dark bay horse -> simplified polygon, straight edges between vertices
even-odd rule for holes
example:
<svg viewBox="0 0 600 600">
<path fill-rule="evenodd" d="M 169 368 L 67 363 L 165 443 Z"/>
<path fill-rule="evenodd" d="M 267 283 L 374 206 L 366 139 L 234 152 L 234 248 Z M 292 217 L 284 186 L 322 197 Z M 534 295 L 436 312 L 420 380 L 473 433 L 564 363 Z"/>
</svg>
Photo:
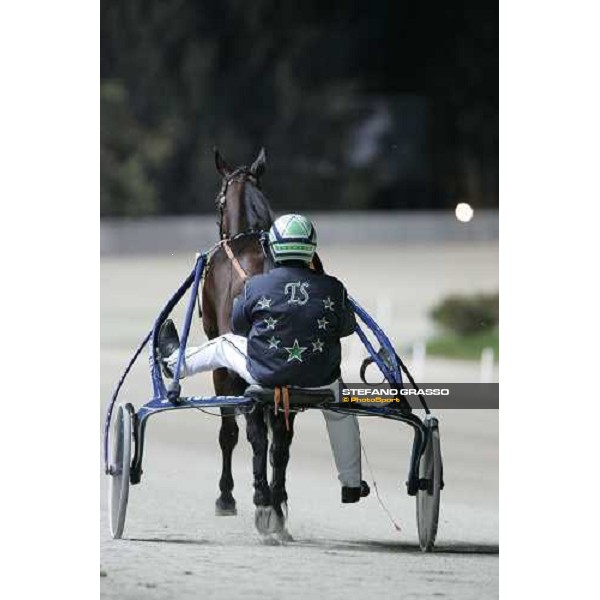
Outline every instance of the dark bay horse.
<svg viewBox="0 0 600 600">
<path fill-rule="evenodd" d="M 245 273 L 250 276 L 268 271 L 272 265 L 270 258 L 264 254 L 259 234 L 270 229 L 273 219 L 271 209 L 260 188 L 260 179 L 265 170 L 266 158 L 263 148 L 251 167 L 231 168 L 215 149 L 215 165 L 223 180 L 217 200 L 219 232 L 221 240 L 229 240 L 228 245 Z M 257 507 L 257 528 L 262 528 L 258 521 L 272 518 L 267 509 L 273 508 L 280 522 L 284 522 L 282 505 L 287 499 L 285 488 L 285 475 L 293 433 L 293 412 L 289 416 L 289 430 L 285 425 L 282 415 L 275 416 L 272 411 L 258 406 L 247 417 L 247 437 L 253 449 L 254 502 Z M 244 279 L 222 245 L 212 256 L 205 277 L 202 293 L 203 326 L 209 340 L 229 331 L 233 300 L 243 289 Z M 238 441 L 239 431 L 233 408 L 225 407 L 221 409 L 221 425 L 219 441 L 222 452 L 222 471 L 219 485 L 221 493 L 216 502 L 216 515 L 236 515 L 236 503 L 233 496 L 232 453 Z M 225 368 L 213 371 L 215 392 L 219 395 L 242 395 L 248 383 Z M 272 438 L 270 453 L 272 469 L 272 481 L 269 487 L 267 476 L 267 462 L 268 446 L 267 421 L 271 428 Z"/>
</svg>

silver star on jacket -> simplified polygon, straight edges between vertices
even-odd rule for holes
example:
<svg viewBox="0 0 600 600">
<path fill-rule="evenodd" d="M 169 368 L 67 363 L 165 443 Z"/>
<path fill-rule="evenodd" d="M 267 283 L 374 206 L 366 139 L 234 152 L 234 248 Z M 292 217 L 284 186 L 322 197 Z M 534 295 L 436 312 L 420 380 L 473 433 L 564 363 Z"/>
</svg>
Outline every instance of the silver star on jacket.
<svg viewBox="0 0 600 600">
<path fill-rule="evenodd" d="M 323 319 L 317 319 L 318 327 L 318 329 L 321 329 L 326 330 L 327 326 L 329 323 L 325 317 L 321 318 Z"/>
<path fill-rule="evenodd" d="M 278 319 L 274 319 L 274 318 L 269 316 L 268 318 L 264 319 L 264 323 L 266 324 L 267 329 L 275 329 L 275 324 L 277 323 Z"/>
<path fill-rule="evenodd" d="M 311 342 L 313 347 L 312 350 L 314 352 L 321 352 L 323 351 L 324 343 L 318 337 L 315 342 Z"/>
<path fill-rule="evenodd" d="M 325 309 L 333 311 L 334 309 L 334 303 L 329 296 L 323 301 L 323 302 Z"/>
<path fill-rule="evenodd" d="M 271 305 L 272 301 L 272 299 L 262 296 L 257 302 L 256 306 L 260 309 L 269 309 Z"/>
</svg>

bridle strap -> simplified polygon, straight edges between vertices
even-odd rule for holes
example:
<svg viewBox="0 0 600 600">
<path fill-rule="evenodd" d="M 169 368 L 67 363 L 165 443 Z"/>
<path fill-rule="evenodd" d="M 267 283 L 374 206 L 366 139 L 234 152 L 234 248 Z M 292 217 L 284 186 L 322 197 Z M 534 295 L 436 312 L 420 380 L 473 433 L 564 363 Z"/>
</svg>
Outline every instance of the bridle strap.
<svg viewBox="0 0 600 600">
<path fill-rule="evenodd" d="M 239 182 L 248 180 L 259 188 L 260 188 L 259 182 L 255 175 L 252 174 L 249 168 L 245 166 L 241 166 L 228 175 L 223 177 L 221 188 L 218 195 L 217 194 L 216 202 L 219 213 L 219 218 L 218 222 L 220 233 L 220 237 L 226 240 L 229 234 L 222 229 L 223 223 L 223 215 L 225 208 L 228 188 L 231 183 L 237 181 Z"/>
<path fill-rule="evenodd" d="M 222 247 L 230 260 L 232 264 L 242 281 L 246 281 L 248 279 L 248 275 L 243 268 L 237 258 L 234 254 L 231 248 L 229 243 L 230 239 L 225 239 L 221 241 Z"/>
</svg>

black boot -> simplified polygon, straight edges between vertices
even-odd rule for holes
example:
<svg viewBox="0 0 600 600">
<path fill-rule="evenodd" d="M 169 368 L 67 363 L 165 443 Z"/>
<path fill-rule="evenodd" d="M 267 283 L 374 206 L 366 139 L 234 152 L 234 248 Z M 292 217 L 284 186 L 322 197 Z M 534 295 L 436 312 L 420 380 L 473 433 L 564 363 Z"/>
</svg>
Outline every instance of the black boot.
<svg viewBox="0 0 600 600">
<path fill-rule="evenodd" d="M 361 485 L 358 487 L 342 486 L 341 499 L 342 503 L 354 503 L 359 502 L 360 498 L 368 496 L 370 493 L 370 488 L 365 480 L 361 480 Z"/>
<path fill-rule="evenodd" d="M 172 379 L 173 375 L 172 373 L 165 363 L 169 356 L 179 349 L 180 345 L 180 341 L 176 327 L 171 319 L 167 319 L 160 327 L 158 338 L 158 351 L 161 361 L 161 365 L 166 376 Z"/>
<path fill-rule="evenodd" d="M 361 498 L 369 496 L 370 492 L 370 488 L 367 482 L 363 480 L 361 480 Z"/>
</svg>

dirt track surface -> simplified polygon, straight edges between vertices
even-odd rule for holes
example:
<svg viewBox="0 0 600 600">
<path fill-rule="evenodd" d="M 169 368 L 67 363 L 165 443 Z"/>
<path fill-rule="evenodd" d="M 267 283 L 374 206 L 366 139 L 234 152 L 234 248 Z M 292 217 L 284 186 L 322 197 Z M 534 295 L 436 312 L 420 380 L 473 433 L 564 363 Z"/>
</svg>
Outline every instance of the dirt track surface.
<svg viewBox="0 0 600 600">
<path fill-rule="evenodd" d="M 357 505 L 340 505 L 338 485 L 322 416 L 317 412 L 298 415 L 289 471 L 290 530 L 296 541 L 282 546 L 265 546 L 254 532 L 250 445 L 246 442 L 244 418 L 239 417 L 240 441 L 234 455 L 235 494 L 238 504 L 237 517 L 218 517 L 213 514 L 221 459 L 217 441 L 219 419 L 192 410 L 153 416 L 147 431 L 147 444 L 142 483 L 131 488 L 124 540 L 111 541 L 107 522 L 106 477 L 102 476 L 101 519 L 101 586 L 103 598 L 297 598 L 315 595 L 321 598 L 375 597 L 428 598 L 493 598 L 498 597 L 498 414 L 494 411 L 439 411 L 446 487 L 443 491 L 438 540 L 434 554 L 424 555 L 417 548 L 415 502 L 404 490 L 412 432 L 402 425 L 374 419 L 361 419 L 362 437 L 381 496 L 403 530 L 396 533 L 374 494 Z M 371 310 L 377 310 L 375 285 L 384 282 L 394 300 L 389 324 L 398 344 L 428 333 L 427 309 L 441 296 L 451 291 L 497 290 L 497 249 L 488 245 L 475 246 L 370 248 L 359 258 L 342 247 L 322 251 L 328 269 L 346 282 L 350 291 Z M 102 265 L 101 421 L 113 386 L 132 351 L 148 329 L 161 304 L 190 269 L 194 257 L 178 256 L 163 258 L 104 259 Z M 121 397 L 139 407 L 150 395 L 146 356 L 142 356 Z M 472 365 L 430 360 L 426 377 L 431 381 L 450 373 L 467 381 L 478 372 Z M 210 393 L 210 375 L 201 375 L 186 383 L 186 392 Z M 353 354 L 349 351 L 343 374 L 357 373 Z M 372 483 L 372 475 L 363 461 L 364 476 Z M 198 331 L 191 343 L 203 341 Z"/>
</svg>

